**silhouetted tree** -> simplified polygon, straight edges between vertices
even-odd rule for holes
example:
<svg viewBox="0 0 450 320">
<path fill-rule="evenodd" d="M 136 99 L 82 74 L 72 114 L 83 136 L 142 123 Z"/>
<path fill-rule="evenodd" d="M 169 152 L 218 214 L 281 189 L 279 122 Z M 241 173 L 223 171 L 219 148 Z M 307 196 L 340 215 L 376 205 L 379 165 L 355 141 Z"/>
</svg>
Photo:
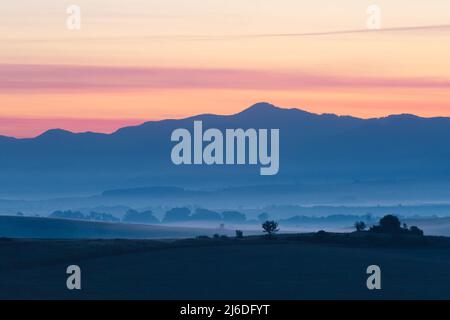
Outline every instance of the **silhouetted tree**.
<svg viewBox="0 0 450 320">
<path fill-rule="evenodd" d="M 379 224 L 382 230 L 382 231 L 387 232 L 395 232 L 393 233 L 400 231 L 401 222 L 400 222 L 399 218 L 393 215 L 386 215 L 380 220 Z"/>
<path fill-rule="evenodd" d="M 409 230 L 410 233 L 414 235 L 423 236 L 424 234 L 423 230 L 422 230 L 416 226 L 411 226 Z"/>
<path fill-rule="evenodd" d="M 366 228 L 366 224 L 362 221 L 358 221 L 360 222 L 355 222 L 354 228 L 355 226 L 356 231 L 361 232 L 359 231 L 364 231 Z"/>
<path fill-rule="evenodd" d="M 239 239 L 243 238 L 243 231 L 239 230 L 237 230 L 235 231 L 236 235 L 236 238 L 240 238 Z"/>
<path fill-rule="evenodd" d="M 416 226 L 412 226 L 412 227 L 408 229 L 406 223 L 402 225 L 398 217 L 391 215 L 385 215 L 380 221 L 378 226 L 374 226 L 370 228 L 370 232 L 384 233 L 388 233 L 409 234 L 423 236 L 424 232 Z"/>
<path fill-rule="evenodd" d="M 262 224 L 263 232 L 264 232 L 268 234 L 270 236 L 274 235 L 275 233 L 279 231 L 278 227 L 278 223 L 274 221 L 266 221 Z"/>
</svg>

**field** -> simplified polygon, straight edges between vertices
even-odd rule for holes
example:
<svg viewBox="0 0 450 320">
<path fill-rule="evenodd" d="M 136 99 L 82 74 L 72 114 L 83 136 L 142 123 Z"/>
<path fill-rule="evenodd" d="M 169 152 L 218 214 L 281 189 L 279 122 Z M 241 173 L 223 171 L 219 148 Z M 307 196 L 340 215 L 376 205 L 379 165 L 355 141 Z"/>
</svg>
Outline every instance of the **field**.
<svg viewBox="0 0 450 320">
<path fill-rule="evenodd" d="M 20 238 L 71 239 L 144 239 L 181 238 L 194 237 L 200 235 L 212 235 L 218 232 L 222 234 L 231 234 L 235 231 L 212 229 L 214 228 L 168 226 L 135 224 L 117 223 L 100 222 L 76 220 L 30 217 L 0 216 L 0 237 Z"/>
<path fill-rule="evenodd" d="M 22 240 L 0 239 L 0 299 L 159 299 L 398 299 L 450 299 L 450 247 L 448 238 L 425 238 L 417 242 L 408 240 L 394 245 L 391 238 L 374 241 L 375 245 L 368 245 L 356 236 L 342 235 L 332 235 L 328 238 L 320 239 L 312 235 L 280 236 L 276 239 L 270 240 L 260 237 L 250 237 L 243 239 L 132 240 Z M 73 264 L 80 265 L 82 272 L 82 291 L 70 291 L 66 289 L 66 267 Z M 382 291 L 369 291 L 366 286 L 366 267 L 373 264 L 380 265 L 382 272 Z"/>
</svg>

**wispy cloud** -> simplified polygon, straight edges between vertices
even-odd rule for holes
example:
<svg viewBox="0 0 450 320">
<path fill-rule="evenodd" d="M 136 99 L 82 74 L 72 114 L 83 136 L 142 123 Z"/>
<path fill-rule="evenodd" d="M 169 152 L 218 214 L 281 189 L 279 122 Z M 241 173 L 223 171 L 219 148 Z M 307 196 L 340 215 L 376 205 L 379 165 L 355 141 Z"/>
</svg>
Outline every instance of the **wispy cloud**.
<svg viewBox="0 0 450 320">
<path fill-rule="evenodd" d="M 263 90 L 293 90 L 309 88 L 345 87 L 356 88 L 386 87 L 405 88 L 450 88 L 450 79 L 419 78 L 355 77 L 345 75 L 309 73 L 298 71 L 286 71 L 222 69 L 166 68 L 110 67 L 94 66 L 53 65 L 0 65 L 0 93 L 45 92 L 110 92 L 161 89 L 208 89 Z"/>
<path fill-rule="evenodd" d="M 414 26 L 396 27 L 376 29 L 361 29 L 343 30 L 329 31 L 315 32 L 293 33 L 266 34 L 244 35 L 240 37 L 298 37 L 321 36 L 340 35 L 363 33 L 380 33 L 399 32 L 422 31 L 437 31 L 450 32 L 450 25 L 426 25 L 422 26 Z"/>
<path fill-rule="evenodd" d="M 372 30 L 367 28 L 361 29 L 335 30 L 308 32 L 278 33 L 265 33 L 243 34 L 219 34 L 215 35 L 201 34 L 159 34 L 134 36 L 130 35 L 124 36 L 93 36 L 65 37 L 61 38 L 57 37 L 40 38 L 30 37 L 6 37 L 1 41 L 13 43 L 27 42 L 31 43 L 52 42 L 59 42 L 112 41 L 122 41 L 122 42 L 150 40 L 155 41 L 211 41 L 224 40 L 247 39 L 270 38 L 286 38 L 326 36 L 360 34 L 380 34 L 393 33 L 416 32 L 450 32 L 450 24 L 444 24 L 440 25 L 425 25 L 397 27 L 385 27 L 381 29 Z"/>
</svg>

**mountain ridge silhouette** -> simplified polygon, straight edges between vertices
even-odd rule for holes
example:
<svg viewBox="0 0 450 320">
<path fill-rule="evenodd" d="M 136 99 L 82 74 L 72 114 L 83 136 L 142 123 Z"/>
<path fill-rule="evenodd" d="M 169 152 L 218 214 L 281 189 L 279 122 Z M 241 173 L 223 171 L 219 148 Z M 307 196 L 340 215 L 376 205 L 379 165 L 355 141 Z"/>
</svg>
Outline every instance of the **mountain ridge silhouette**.
<svg viewBox="0 0 450 320">
<path fill-rule="evenodd" d="M 68 191 L 77 190 L 99 192 L 110 189 L 157 185 L 169 185 L 187 187 L 201 183 L 220 187 L 239 184 L 290 183 L 321 180 L 408 179 L 450 179 L 450 117 L 424 118 L 407 114 L 368 119 L 330 114 L 317 114 L 294 108 L 284 109 L 268 103 L 259 103 L 232 115 L 203 114 L 181 119 L 170 119 L 146 122 L 140 125 L 125 127 L 109 134 L 91 132 L 75 133 L 61 129 L 51 129 L 34 138 L 20 139 L 0 137 L 0 174 L 3 179 L 0 190 L 12 190 L 16 192 L 52 189 Z M 172 130 L 179 128 L 192 129 L 194 120 L 203 120 L 203 129 L 252 128 L 280 129 L 280 171 L 278 175 L 268 178 L 259 176 L 257 166 L 174 166 L 169 156 L 174 145 L 170 140 Z"/>
<path fill-rule="evenodd" d="M 285 113 L 291 115 L 309 117 L 317 117 L 343 119 L 350 119 L 370 121 L 371 120 L 391 120 L 396 119 L 401 120 L 424 119 L 450 119 L 450 117 L 438 116 L 440 117 L 423 117 L 416 115 L 407 113 L 393 114 L 381 117 L 366 118 L 362 118 L 350 115 L 338 115 L 334 113 L 315 113 L 297 108 L 285 108 L 279 107 L 267 102 L 258 102 L 243 110 L 234 114 L 229 115 L 211 114 L 205 113 L 178 119 L 165 119 L 149 121 L 144 121 L 142 124 L 122 127 L 111 133 L 103 133 L 94 131 L 76 132 L 60 128 L 53 128 L 45 131 L 34 137 L 20 138 L 4 135 L 0 135 L 0 139 L 28 140 L 46 137 L 55 136 L 54 137 L 72 134 L 75 135 L 114 135 L 129 128 L 133 128 L 150 125 L 152 124 L 186 120 L 197 120 L 221 117 L 252 116 L 265 116 L 279 112 Z"/>
</svg>

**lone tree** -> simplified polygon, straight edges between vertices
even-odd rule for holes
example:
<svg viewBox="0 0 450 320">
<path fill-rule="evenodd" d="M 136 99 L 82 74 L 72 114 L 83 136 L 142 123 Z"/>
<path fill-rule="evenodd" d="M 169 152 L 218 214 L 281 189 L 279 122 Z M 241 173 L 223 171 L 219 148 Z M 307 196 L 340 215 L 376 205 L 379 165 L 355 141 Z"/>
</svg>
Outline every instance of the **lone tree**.
<svg viewBox="0 0 450 320">
<path fill-rule="evenodd" d="M 363 221 L 358 221 L 360 222 L 355 222 L 354 228 L 355 226 L 356 231 L 361 232 L 359 231 L 363 231 L 365 230 L 367 226 L 366 225 Z"/>
<path fill-rule="evenodd" d="M 263 232 L 264 232 L 268 234 L 270 236 L 274 235 L 275 233 L 279 231 L 278 227 L 278 223 L 274 221 L 266 221 L 262 224 Z"/>
</svg>

